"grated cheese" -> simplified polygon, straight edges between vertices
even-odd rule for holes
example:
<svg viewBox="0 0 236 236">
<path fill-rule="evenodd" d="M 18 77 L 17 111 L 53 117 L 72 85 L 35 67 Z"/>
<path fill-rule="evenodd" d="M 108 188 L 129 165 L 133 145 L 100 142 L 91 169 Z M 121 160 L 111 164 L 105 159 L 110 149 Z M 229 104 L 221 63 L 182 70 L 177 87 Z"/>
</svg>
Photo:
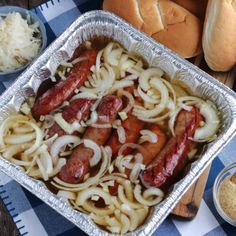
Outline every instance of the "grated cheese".
<svg viewBox="0 0 236 236">
<path fill-rule="evenodd" d="M 39 25 L 40 24 L 36 23 L 32 25 L 28 25 L 27 20 L 23 19 L 19 13 L 10 13 L 4 18 L 0 17 L 0 71 L 11 71 L 16 69 L 24 65 L 35 57 L 38 53 L 41 43 L 41 39 L 34 37 L 35 33 L 39 33 Z"/>
</svg>

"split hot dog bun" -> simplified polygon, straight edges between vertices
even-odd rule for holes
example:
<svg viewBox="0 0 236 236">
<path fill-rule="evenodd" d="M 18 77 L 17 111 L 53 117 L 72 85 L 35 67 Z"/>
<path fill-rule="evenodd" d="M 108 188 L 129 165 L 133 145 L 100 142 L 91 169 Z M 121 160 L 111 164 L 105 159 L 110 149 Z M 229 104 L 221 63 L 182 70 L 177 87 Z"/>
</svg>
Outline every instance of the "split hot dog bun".
<svg viewBox="0 0 236 236">
<path fill-rule="evenodd" d="M 233 67 L 236 63 L 236 0 L 209 0 L 207 8 L 206 16 L 204 25 L 203 42 L 203 48 L 205 56 L 205 60 L 210 68 L 215 71 L 226 71 Z"/>
<path fill-rule="evenodd" d="M 201 19 L 204 19 L 207 5 L 208 0 L 171 0 L 177 3 L 179 5 L 183 7 Z"/>
<path fill-rule="evenodd" d="M 195 56 L 201 52 L 201 45 L 202 25 L 200 20 L 190 12 L 177 4 L 169 0 L 104 0 L 103 5 L 103 9 L 112 12 L 126 20 L 139 29 L 185 58 L 189 58 Z"/>
</svg>

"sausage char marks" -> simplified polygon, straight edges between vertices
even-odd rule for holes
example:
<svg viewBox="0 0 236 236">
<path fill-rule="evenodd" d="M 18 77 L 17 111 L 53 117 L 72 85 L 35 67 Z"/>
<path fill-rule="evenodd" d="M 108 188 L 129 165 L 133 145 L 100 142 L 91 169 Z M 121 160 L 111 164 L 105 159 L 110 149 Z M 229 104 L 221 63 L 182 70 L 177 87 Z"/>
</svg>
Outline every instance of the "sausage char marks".
<svg viewBox="0 0 236 236">
<path fill-rule="evenodd" d="M 72 70 L 67 77 L 66 80 L 61 80 L 54 86 L 48 90 L 40 97 L 36 100 L 32 109 L 32 112 L 36 117 L 39 116 L 48 114 L 56 108 L 60 106 L 65 101 L 69 99 L 73 96 L 75 89 L 80 88 L 87 79 L 90 74 L 90 70 L 91 66 L 95 64 L 97 52 L 94 50 L 87 50 L 82 53 L 81 57 L 88 58 L 77 63 L 73 66 Z"/>
<path fill-rule="evenodd" d="M 73 101 L 69 104 L 69 105 L 63 108 L 62 115 L 63 119 L 70 124 L 71 124 L 75 121 L 79 122 L 83 120 L 87 120 L 91 112 L 91 106 L 94 104 L 95 100 L 89 99 L 77 99 Z M 48 133 L 49 137 L 51 137 L 55 134 L 58 134 L 58 136 L 61 136 L 66 134 L 66 131 L 61 128 L 57 123 L 54 123 L 49 129 Z"/>
<path fill-rule="evenodd" d="M 191 150 L 193 143 L 192 138 L 196 130 L 199 126 L 199 122 L 203 119 L 199 112 L 197 108 L 193 107 L 190 111 L 182 110 L 179 114 L 176 121 L 175 130 L 175 134 L 167 143 L 164 148 L 156 158 L 147 167 L 140 175 L 141 182 L 147 187 L 153 187 L 166 188 L 174 182 L 177 175 L 181 173 L 186 165 L 188 160 L 187 155 Z"/>
<path fill-rule="evenodd" d="M 89 173 L 90 169 L 89 159 L 94 155 L 92 149 L 86 147 L 82 144 L 81 144 L 75 148 L 71 156 L 67 162 L 65 166 L 63 166 L 59 174 L 59 178 L 66 182 L 71 183 L 78 183 L 83 181 L 85 174 Z M 118 113 L 122 107 L 122 103 L 121 99 L 117 97 L 112 95 L 108 95 L 103 98 L 100 103 L 97 111 L 98 115 L 98 119 L 96 124 L 112 124 L 116 118 Z M 93 141 L 100 146 L 105 144 L 111 132 L 111 128 L 98 128 L 90 126 L 86 130 L 84 134 L 83 139 L 89 139 Z"/>
</svg>

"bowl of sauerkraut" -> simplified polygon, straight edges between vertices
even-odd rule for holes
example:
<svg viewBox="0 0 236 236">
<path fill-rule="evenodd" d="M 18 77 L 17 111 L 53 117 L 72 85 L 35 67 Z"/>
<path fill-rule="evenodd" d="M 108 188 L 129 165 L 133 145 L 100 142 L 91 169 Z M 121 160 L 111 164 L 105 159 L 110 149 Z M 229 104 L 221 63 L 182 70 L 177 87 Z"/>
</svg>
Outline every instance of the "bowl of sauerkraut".
<svg viewBox="0 0 236 236">
<path fill-rule="evenodd" d="M 39 55 L 46 46 L 47 40 L 46 31 L 44 25 L 37 15 L 32 12 L 22 8 L 13 6 L 5 6 L 0 8 L 0 71 L 0 80 L 2 81 L 11 79 L 15 79 L 27 66 Z"/>
</svg>

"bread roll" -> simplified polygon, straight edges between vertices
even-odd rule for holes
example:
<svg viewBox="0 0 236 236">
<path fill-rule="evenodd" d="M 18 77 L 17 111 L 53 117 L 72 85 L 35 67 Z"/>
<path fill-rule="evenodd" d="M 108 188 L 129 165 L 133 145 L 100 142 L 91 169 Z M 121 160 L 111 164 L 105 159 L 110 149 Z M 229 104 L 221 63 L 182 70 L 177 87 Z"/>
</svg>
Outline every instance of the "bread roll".
<svg viewBox="0 0 236 236">
<path fill-rule="evenodd" d="M 209 0 L 207 8 L 206 16 L 204 25 L 203 42 L 203 48 L 206 62 L 211 69 L 215 71 L 226 71 L 233 67 L 236 63 L 236 0 Z"/>
<path fill-rule="evenodd" d="M 169 0 L 104 0 L 103 5 L 103 9 L 114 13 L 123 18 L 139 29 L 163 44 L 185 58 L 193 57 L 201 52 L 201 43 L 202 25 L 200 20 L 194 15 L 187 10 Z"/>
<path fill-rule="evenodd" d="M 172 0 L 181 6 L 188 10 L 199 18 L 204 20 L 205 16 L 206 9 L 208 0 Z"/>
</svg>

